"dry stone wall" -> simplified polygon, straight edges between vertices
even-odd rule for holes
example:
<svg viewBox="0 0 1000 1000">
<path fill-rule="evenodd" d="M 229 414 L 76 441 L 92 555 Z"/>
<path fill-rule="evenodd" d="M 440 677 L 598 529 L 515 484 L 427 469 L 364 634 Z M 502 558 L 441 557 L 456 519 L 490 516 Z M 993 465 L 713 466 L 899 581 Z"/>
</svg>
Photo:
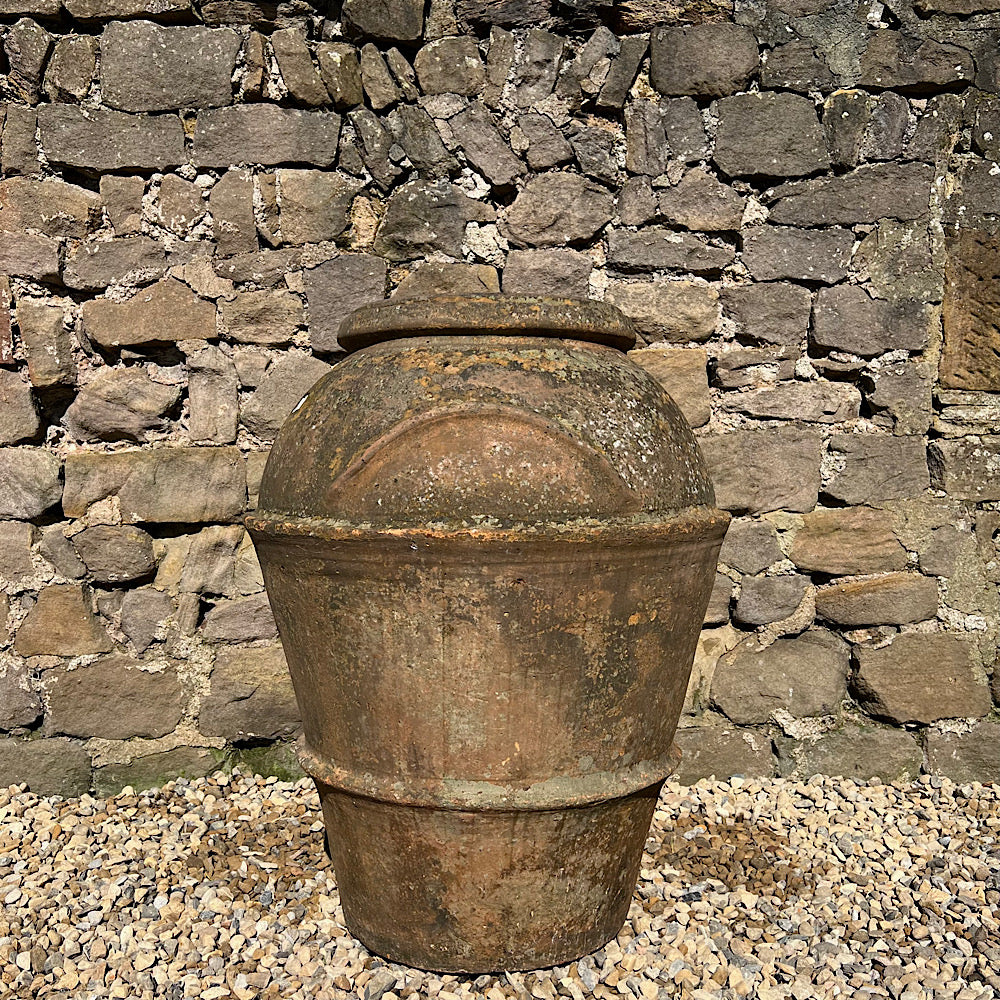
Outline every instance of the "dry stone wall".
<svg viewBox="0 0 1000 1000">
<path fill-rule="evenodd" d="M 678 739 L 686 755 L 681 776 L 828 772 L 891 778 L 927 770 L 963 779 L 996 777 L 1000 763 L 997 654 L 1000 511 L 1000 171 L 999 0 L 738 0 L 560 0 L 353 0 L 316 7 L 300 0 L 0 0 L 3 59 L 0 212 L 0 780 L 63 793 L 141 785 L 234 763 L 280 772 L 294 767 L 289 746 L 299 724 L 260 573 L 240 518 L 253 507 L 268 446 L 287 411 L 338 358 L 337 323 L 364 301 L 448 291 L 574 295 L 610 300 L 634 319 L 647 343 L 632 355 L 672 391 L 698 434 L 716 480 L 719 503 L 733 513 Z"/>
</svg>

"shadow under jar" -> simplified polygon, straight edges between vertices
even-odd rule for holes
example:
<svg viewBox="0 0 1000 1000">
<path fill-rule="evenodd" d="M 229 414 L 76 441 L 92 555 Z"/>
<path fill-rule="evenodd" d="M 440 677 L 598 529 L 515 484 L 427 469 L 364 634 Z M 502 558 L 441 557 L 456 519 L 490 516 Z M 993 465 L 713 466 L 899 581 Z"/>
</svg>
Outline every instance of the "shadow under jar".
<svg viewBox="0 0 1000 1000">
<path fill-rule="evenodd" d="M 341 345 L 351 353 L 316 384 L 283 424 L 266 465 L 257 513 L 248 518 L 303 719 L 300 761 L 317 784 L 347 926 L 370 950 L 413 967 L 466 973 L 537 968 L 572 961 L 618 934 L 628 909 L 660 784 L 677 764 L 672 742 L 729 515 L 714 508 L 713 488 L 691 431 L 663 386 L 625 356 L 635 333 L 623 314 L 603 303 L 483 295 L 388 302 L 356 310 L 341 327 Z"/>
</svg>

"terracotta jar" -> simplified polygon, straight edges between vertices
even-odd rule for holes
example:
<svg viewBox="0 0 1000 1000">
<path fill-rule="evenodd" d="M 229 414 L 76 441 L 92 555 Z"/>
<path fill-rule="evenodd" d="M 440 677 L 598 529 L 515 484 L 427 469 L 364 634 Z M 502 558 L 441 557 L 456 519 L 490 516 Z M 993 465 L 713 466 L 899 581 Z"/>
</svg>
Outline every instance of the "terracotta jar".
<svg viewBox="0 0 1000 1000">
<path fill-rule="evenodd" d="M 259 511 L 248 519 L 301 710 L 304 732 L 299 759 L 318 787 L 347 926 L 371 951 L 426 969 L 475 973 L 561 964 L 602 946 L 624 923 L 660 784 L 676 764 L 672 743 L 728 517 L 714 507 L 712 485 L 690 429 L 662 385 L 624 355 L 635 335 L 622 313 L 602 303 L 485 296 L 389 302 L 357 310 L 343 323 L 340 342 L 350 353 L 295 407 L 274 443 L 261 485 Z"/>
</svg>

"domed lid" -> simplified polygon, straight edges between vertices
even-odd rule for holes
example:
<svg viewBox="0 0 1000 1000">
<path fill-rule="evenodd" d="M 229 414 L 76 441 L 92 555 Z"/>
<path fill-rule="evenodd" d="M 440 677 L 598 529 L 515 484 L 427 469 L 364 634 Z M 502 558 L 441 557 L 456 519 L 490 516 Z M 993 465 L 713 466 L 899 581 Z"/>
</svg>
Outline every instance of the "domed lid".
<svg viewBox="0 0 1000 1000">
<path fill-rule="evenodd" d="M 376 526 L 542 525 L 589 518 L 608 520 L 670 514 L 688 507 L 714 505 L 711 482 L 690 428 L 663 386 L 621 352 L 635 341 L 629 321 L 609 304 L 478 295 L 392 302 L 357 310 L 343 323 L 341 341 L 356 350 L 318 382 L 287 418 L 271 451 L 260 489 L 260 514 L 281 519 L 316 517 Z"/>
</svg>

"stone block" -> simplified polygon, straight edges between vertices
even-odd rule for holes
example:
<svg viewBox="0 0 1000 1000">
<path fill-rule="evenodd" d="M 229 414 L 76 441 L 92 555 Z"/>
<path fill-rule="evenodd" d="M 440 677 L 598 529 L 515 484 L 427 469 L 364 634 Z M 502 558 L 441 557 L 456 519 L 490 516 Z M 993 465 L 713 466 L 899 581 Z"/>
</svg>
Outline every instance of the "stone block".
<svg viewBox="0 0 1000 1000">
<path fill-rule="evenodd" d="M 258 593 L 253 595 L 219 602 L 207 612 L 202 623 L 201 632 L 204 638 L 210 641 L 241 642 L 277 638 L 277 628 L 266 593 Z"/>
<path fill-rule="evenodd" d="M 121 236 L 140 232 L 142 216 L 142 203 L 145 191 L 145 181 L 142 177 L 107 174 L 101 177 L 99 182 L 101 199 L 106 214 L 116 235 Z"/>
<path fill-rule="evenodd" d="M 213 233 L 221 253 L 226 256 L 243 253 L 251 253 L 258 249 L 257 233 L 253 202 L 253 179 L 247 170 L 233 169 L 226 172 L 211 189 L 209 203 L 213 221 Z"/>
<path fill-rule="evenodd" d="M 971 53 L 966 49 L 952 44 L 926 39 L 915 46 L 913 37 L 901 31 L 883 28 L 874 33 L 861 59 L 861 74 L 859 80 L 861 86 L 880 89 L 884 88 L 922 95 L 969 82 L 975 78 L 975 67 Z"/>
<path fill-rule="evenodd" d="M 534 171 L 539 172 L 565 164 L 573 158 L 573 148 L 548 116 L 535 112 L 529 112 L 518 116 L 517 127 L 527 145 L 526 156 L 529 167 Z"/>
<path fill-rule="evenodd" d="M 0 655 L 0 730 L 7 732 L 17 728 L 32 726 L 42 714 L 43 710 L 42 702 L 34 686 L 30 672 L 22 662 L 8 655 Z M 9 783 L 0 771 L 0 785 L 5 785 Z"/>
<path fill-rule="evenodd" d="M 9 28 L 3 43 L 7 58 L 7 84 L 15 97 L 30 104 L 36 104 L 40 98 L 43 72 L 52 46 L 53 38 L 40 24 L 29 18 L 22 18 Z"/>
<path fill-rule="evenodd" d="M 35 538 L 36 529 L 33 525 L 20 521 L 5 521 L 0 521 L 0 576 L 15 592 L 20 589 L 23 579 L 34 574 L 31 551 Z M 0 634 L 6 623 L 6 614 L 0 614 Z"/>
<path fill-rule="evenodd" d="M 17 372 L 0 369 L 0 445 L 13 445 L 35 438 L 42 426 L 32 394 L 31 387 Z"/>
<path fill-rule="evenodd" d="M 709 284 L 682 280 L 655 280 L 644 282 L 614 282 L 607 289 L 605 299 L 632 319 L 643 336 L 652 341 L 665 340 L 671 342 L 704 341 L 713 335 L 718 321 L 718 290 Z"/>
<path fill-rule="evenodd" d="M 311 344 L 316 351 L 338 351 L 337 332 L 342 321 L 354 308 L 384 299 L 386 295 L 387 275 L 387 264 L 381 257 L 367 254 L 345 254 L 304 271 L 305 292 L 309 310 Z"/>
<path fill-rule="evenodd" d="M 57 385 L 68 386 L 75 384 L 77 367 L 73 351 L 73 338 L 66 326 L 65 319 L 68 303 L 64 300 L 18 298 L 16 312 L 21 341 L 27 354 L 29 380 L 37 388 L 46 388 Z"/>
<path fill-rule="evenodd" d="M 922 362 L 898 362 L 882 367 L 878 372 L 877 379 L 867 378 L 862 381 L 866 399 L 874 413 L 874 421 L 900 435 L 924 435 L 930 426 L 933 408 L 933 397 L 934 373 L 931 366 Z"/>
<path fill-rule="evenodd" d="M 162 637 L 162 628 L 174 613 L 174 604 L 168 595 L 151 587 L 143 587 L 135 589 L 130 589 L 123 595 L 120 613 L 121 629 L 138 653 L 144 652 L 157 637 Z"/>
<path fill-rule="evenodd" d="M 207 346 L 202 350 L 189 354 L 187 359 L 188 371 L 189 433 L 193 441 L 227 445 L 237 439 L 239 382 L 235 365 L 232 359 L 217 346 Z"/>
<path fill-rule="evenodd" d="M 345 110 L 363 104 L 363 89 L 357 50 L 354 46 L 341 42 L 322 42 L 317 46 L 316 55 L 321 77 L 329 96 L 329 101 L 336 110 Z"/>
<path fill-rule="evenodd" d="M 1000 772 L 1000 724 L 993 722 L 983 722 L 967 733 L 929 731 L 927 738 L 928 767 L 931 773 L 942 775 L 958 783 L 981 782 L 995 783 Z"/>
<path fill-rule="evenodd" d="M 876 777 L 885 782 L 912 781 L 920 775 L 923 759 L 921 747 L 911 733 L 896 729 L 852 725 L 824 733 L 816 739 L 795 740 L 782 738 L 777 741 L 779 775 L 805 781 L 814 774 L 837 775 L 860 782 Z"/>
<path fill-rule="evenodd" d="M 262 290 L 235 293 L 234 297 L 219 300 L 219 328 L 222 333 L 237 342 L 273 345 L 287 343 L 292 340 L 297 330 L 305 324 L 304 309 L 300 298 L 288 291 Z"/>
<path fill-rule="evenodd" d="M 816 593 L 816 611 L 818 616 L 832 623 L 853 628 L 868 626 L 919 622 L 936 617 L 938 610 L 938 595 L 937 580 L 914 573 L 891 573 L 885 575 L 834 583 L 819 588 Z"/>
<path fill-rule="evenodd" d="M 848 504 L 876 503 L 882 501 L 919 496 L 929 485 L 929 479 L 926 449 L 922 438 L 911 436 L 837 434 L 830 439 L 830 452 L 842 458 L 842 468 L 834 474 L 824 489 L 827 494 Z"/>
<path fill-rule="evenodd" d="M 853 575 L 904 569 L 907 563 L 906 552 L 893 532 L 893 517 L 886 512 L 865 507 L 821 509 L 805 515 L 792 543 L 790 557 L 799 569 L 833 575 Z"/>
<path fill-rule="evenodd" d="M 184 145 L 184 133 L 180 118 L 174 115 L 135 115 L 103 108 L 85 108 L 63 104 L 46 104 L 38 108 L 38 127 L 42 148 L 50 165 L 71 167 L 96 172 L 124 170 L 162 170 L 180 165 L 188 160 Z"/>
<path fill-rule="evenodd" d="M 23 740 L 9 739 L 0 740 L 0 785 L 26 784 L 31 792 L 40 796 L 58 795 L 65 797 L 79 796 L 91 788 L 91 759 L 80 744 L 65 738 Z"/>
<path fill-rule="evenodd" d="M 710 470 L 715 487 L 716 503 L 724 509 L 736 512 L 759 513 L 775 510 L 810 511 L 815 506 L 819 487 L 821 438 L 816 434 L 790 427 L 761 430 L 739 430 L 723 435 L 701 437 L 699 444 Z"/>
<path fill-rule="evenodd" d="M 620 181 L 620 172 L 618 152 L 621 146 L 621 136 L 602 126 L 590 126 L 572 122 L 566 130 L 572 146 L 577 163 L 584 174 L 606 184 L 616 186 Z"/>
<path fill-rule="evenodd" d="M 236 447 L 192 447 L 176 446 L 158 448 L 151 451 L 127 451 L 112 453 L 77 452 L 68 456 L 63 507 L 68 517 L 82 517 L 91 504 L 117 494 L 124 523 L 168 523 L 230 521 L 242 513 L 246 500 L 245 465 Z"/>
<path fill-rule="evenodd" d="M 776 531 L 768 520 L 752 520 L 744 518 L 734 518 L 728 528 L 719 557 L 721 563 L 738 571 L 752 576 L 761 572 L 778 561 L 784 559 L 784 555 L 778 543 Z"/>
<path fill-rule="evenodd" d="M 809 585 L 808 578 L 796 574 L 769 576 L 744 576 L 741 582 L 741 592 L 736 604 L 734 615 L 736 621 L 755 627 L 787 619 L 796 611 L 804 599 Z"/>
<path fill-rule="evenodd" d="M 131 112 L 164 111 L 184 108 L 201 109 L 232 103 L 232 77 L 241 42 L 240 35 L 232 29 L 223 28 L 159 26 L 149 20 L 111 22 L 105 27 L 101 42 L 101 98 L 108 106 Z"/>
<path fill-rule="evenodd" d="M 58 523 L 48 525 L 42 529 L 42 536 L 38 548 L 39 554 L 62 576 L 72 580 L 80 579 L 86 575 L 86 569 L 64 532 L 64 526 Z"/>
<path fill-rule="evenodd" d="M 657 102 L 640 99 L 629 103 L 625 111 L 626 133 L 626 169 L 631 173 L 656 177 L 665 173 L 672 160 L 694 164 L 708 155 L 708 142 L 701 113 L 695 101 L 690 96 Z"/>
<path fill-rule="evenodd" d="M 763 382 L 779 381 L 793 378 L 799 353 L 798 348 L 747 348 L 733 347 L 727 350 L 720 350 L 712 360 L 712 384 L 726 389 L 741 388 L 758 385 Z"/>
<path fill-rule="evenodd" d="M 730 618 L 730 609 L 733 587 L 733 581 L 723 573 L 717 572 L 706 610 L 704 620 L 704 626 L 727 624 Z"/>
<path fill-rule="evenodd" d="M 681 271 L 701 275 L 716 275 L 735 260 L 735 252 L 728 247 L 714 246 L 705 239 L 692 233 L 677 232 L 665 227 L 650 227 L 636 231 L 613 229 L 608 232 L 608 263 L 613 269 L 629 272 L 641 272 L 665 270 Z"/>
<path fill-rule="evenodd" d="M 179 571 L 173 581 L 163 580 L 164 585 L 172 583 L 171 592 L 194 593 L 214 596 L 232 594 L 236 552 L 245 533 L 240 525 L 211 525 L 191 536 L 186 537 L 187 544 L 181 547 L 177 559 Z M 156 582 L 159 587 L 165 567 L 163 563 Z"/>
<path fill-rule="evenodd" d="M 831 165 L 826 140 L 814 105 L 811 100 L 790 94 L 769 92 L 745 94 L 721 99 L 715 106 L 719 121 L 713 160 L 728 176 L 797 177 L 827 169 Z"/>
<path fill-rule="evenodd" d="M 192 11 L 191 0 L 64 0 L 63 6 L 73 18 L 84 22 L 147 16 L 156 16 L 167 17 L 188 14 Z"/>
<path fill-rule="evenodd" d="M 657 27 L 651 34 L 650 82 L 657 91 L 668 96 L 722 97 L 745 89 L 758 73 L 760 62 L 757 40 L 749 29 L 740 25 L 720 23 L 681 26 L 665 25 Z"/>
<path fill-rule="evenodd" d="M 272 363 L 264 379 L 241 410 L 241 420 L 250 432 L 265 440 L 273 440 L 285 418 L 318 380 L 331 370 L 331 366 L 311 356 L 297 353 L 285 355 Z"/>
<path fill-rule="evenodd" d="M 15 519 L 28 520 L 38 517 L 58 503 L 62 494 L 61 472 L 62 464 L 58 458 L 42 448 L 10 447 L 0 447 L 0 519 Z"/>
<path fill-rule="evenodd" d="M 160 220 L 170 231 L 182 236 L 187 236 L 204 216 L 207 208 L 202 188 L 190 181 L 185 180 L 173 174 L 168 174 L 161 182 L 157 200 L 156 210 Z"/>
<path fill-rule="evenodd" d="M 387 42 L 413 42 L 421 37 L 423 26 L 424 0 L 344 0 L 342 11 L 345 27 L 350 31 Z"/>
<path fill-rule="evenodd" d="M 46 672 L 44 680 L 48 705 L 45 727 L 47 735 L 63 735 L 114 740 L 142 737 L 151 738 L 161 737 L 174 730 L 180 720 L 186 701 L 174 664 L 155 660 L 144 663 L 122 654 L 114 654 L 72 669 L 60 668 Z M 109 712 L 109 703 L 113 703 L 115 709 Z"/>
<path fill-rule="evenodd" d="M 658 202 L 659 215 L 667 222 L 703 232 L 739 230 L 747 199 L 728 185 L 723 184 L 702 167 L 697 167 L 685 174 L 676 185 L 660 190 Z"/>
<path fill-rule="evenodd" d="M 784 710 L 796 718 L 837 714 L 845 696 L 850 657 L 848 646 L 839 637 L 823 629 L 811 629 L 793 638 L 780 639 L 763 648 L 754 638 L 749 638 L 720 658 L 712 683 L 711 692 L 713 702 L 734 722 L 741 725 L 767 723 L 775 711 Z"/>
<path fill-rule="evenodd" d="M 422 107 L 402 103 L 387 116 L 386 123 L 390 130 L 383 138 L 373 127 L 371 133 L 375 141 L 366 162 L 374 176 L 394 176 L 401 171 L 387 160 L 393 139 L 420 173 L 426 177 L 444 179 L 459 165 L 457 159 L 446 149 L 435 121 Z M 399 159 L 398 153 L 393 152 L 392 159 Z M 377 167 L 374 161 L 377 157 L 379 163 Z M 351 117 L 360 119 L 357 113 Z"/>
<path fill-rule="evenodd" d="M 934 170 L 930 164 L 916 163 L 877 163 L 863 165 L 846 174 L 819 178 L 782 185 L 770 191 L 770 220 L 775 223 L 802 226 L 815 226 L 871 224 L 883 218 L 914 220 L 928 213 Z"/>
<path fill-rule="evenodd" d="M 429 95 L 451 93 L 467 96 L 475 96 L 481 93 L 485 82 L 485 69 L 475 39 L 467 36 L 442 38 L 428 43 L 418 51 L 414 60 L 414 67 L 422 92 Z"/>
<path fill-rule="evenodd" d="M 991 710 L 991 701 L 988 687 L 976 678 L 974 645 L 968 640 L 952 634 L 903 633 L 881 649 L 863 646 L 856 650 L 858 669 L 853 685 L 855 696 L 865 710 L 876 717 L 902 724 L 913 722 L 927 724 L 946 718 L 980 718 Z"/>
<path fill-rule="evenodd" d="M 835 284 L 847 277 L 854 241 L 853 232 L 839 228 L 801 230 L 789 227 L 762 226 L 746 231 L 743 248 L 743 260 L 754 279 L 758 281 L 790 280 L 820 284 Z"/>
<path fill-rule="evenodd" d="M 166 254 L 162 244 L 148 236 L 131 236 L 95 242 L 82 242 L 70 247 L 67 252 L 63 273 L 63 280 L 66 286 L 75 290 L 101 292 L 111 285 L 122 284 L 143 285 L 162 278 L 166 270 Z"/>
<path fill-rule="evenodd" d="M 71 541 L 95 582 L 106 584 L 118 584 L 135 581 L 152 574 L 156 567 L 151 535 L 132 525 L 92 525 L 73 537 Z"/>
<path fill-rule="evenodd" d="M 550 249 L 546 250 L 510 250 L 503 272 L 503 291 L 507 294 L 562 297 L 586 299 L 590 297 L 589 281 L 593 268 L 593 261 L 587 254 L 568 249 Z"/>
<path fill-rule="evenodd" d="M 374 246 L 375 252 L 391 261 L 402 261 L 418 259 L 438 250 L 454 258 L 460 258 L 468 214 L 467 200 L 455 186 L 444 180 L 430 182 L 418 179 L 405 183 L 391 195 L 377 232 Z"/>
<path fill-rule="evenodd" d="M 418 265 L 399 281 L 392 298 L 426 297 L 436 295 L 471 295 L 494 294 L 500 291 L 496 268 L 483 264 L 447 263 L 428 261 Z"/>
<path fill-rule="evenodd" d="M 284 84 L 291 98 L 310 107 L 318 107 L 329 102 L 329 94 L 306 42 L 305 30 L 300 27 L 286 27 L 272 32 L 270 42 Z"/>
<path fill-rule="evenodd" d="M 933 485 L 937 489 L 943 489 L 951 498 L 978 502 L 1000 500 L 1000 435 L 983 435 L 975 437 L 950 439 L 937 439 L 930 443 L 929 460 Z"/>
<path fill-rule="evenodd" d="M 464 111 L 450 120 L 448 124 L 468 163 L 492 184 L 501 187 L 508 187 L 525 172 L 524 165 L 514 153 L 498 129 L 490 111 L 476 101 Z"/>
<path fill-rule="evenodd" d="M 208 340 L 216 337 L 216 307 L 214 303 L 203 300 L 186 285 L 172 277 L 168 277 L 138 292 L 125 302 L 117 302 L 104 298 L 85 301 L 81 314 L 84 332 L 92 340 L 104 347 L 120 347 L 189 340 Z"/>
<path fill-rule="evenodd" d="M 180 386 L 155 382 L 144 369 L 138 366 L 99 371 L 94 379 L 83 386 L 64 415 L 64 421 L 71 434 L 79 440 L 118 440 L 143 441 L 153 432 L 164 430 L 168 425 L 167 415 L 180 400 Z"/>
<path fill-rule="evenodd" d="M 558 246 L 590 239 L 610 221 L 613 215 L 613 195 L 605 188 L 576 174 L 555 172 L 540 175 L 529 181 L 506 212 L 501 228 L 505 235 L 517 246 Z"/>
<path fill-rule="evenodd" d="M 244 745 L 235 747 L 228 756 L 228 761 L 234 769 L 238 768 L 243 773 L 265 776 L 274 776 L 283 781 L 297 781 L 306 776 L 298 761 L 294 742 L 279 742 L 274 744 L 263 746 Z"/>
<path fill-rule="evenodd" d="M 514 102 L 518 108 L 534 108 L 553 92 L 567 41 L 561 36 L 541 29 L 533 29 L 528 31 L 524 39 L 523 47 L 516 51 L 512 76 L 514 88 Z"/>
<path fill-rule="evenodd" d="M 6 275 L 26 278 L 49 283 L 57 281 L 59 273 L 59 241 L 45 236 L 19 232 L 0 232 L 0 270 Z"/>
<path fill-rule="evenodd" d="M 790 90 L 805 94 L 815 91 L 825 92 L 834 89 L 835 80 L 823 56 L 819 55 L 810 42 L 799 38 L 770 49 L 761 70 L 761 86 L 765 89 Z"/>
<path fill-rule="evenodd" d="M 230 740 L 244 740 L 254 738 L 274 739 L 293 734 L 300 726 L 300 719 L 283 653 L 280 646 L 243 649 L 221 649 L 217 655 L 210 679 L 210 692 L 202 698 L 199 728 L 206 736 L 220 736 Z"/>
<path fill-rule="evenodd" d="M 198 114 L 192 156 L 195 164 L 202 167 L 227 167 L 240 164 L 276 165 L 287 163 L 329 167 L 335 162 L 340 128 L 340 115 L 326 111 L 307 111 L 262 104 L 250 104 L 206 110 Z"/>
<path fill-rule="evenodd" d="M 774 419 L 826 423 L 838 423 L 857 418 L 860 410 L 861 396 L 858 390 L 850 384 L 795 381 L 751 390 L 723 398 L 722 407 L 726 411 L 743 413 L 758 419 Z"/>
<path fill-rule="evenodd" d="M 101 202 L 98 194 L 55 178 L 39 180 L 23 177 L 8 177 L 0 182 L 0 229 L 11 231 L 26 229 L 36 230 L 48 236 L 83 238 L 100 223 Z"/>
<path fill-rule="evenodd" d="M 180 777 L 191 779 L 199 778 L 211 774 L 220 768 L 220 754 L 204 748 L 180 746 L 173 749 L 137 757 L 126 763 L 107 764 L 94 770 L 94 787 L 96 796 L 113 796 L 127 786 L 133 788 L 136 792 L 159 787 L 170 781 Z"/>
<path fill-rule="evenodd" d="M 707 356 L 704 349 L 647 348 L 629 352 L 629 358 L 656 378 L 677 404 L 690 426 L 699 427 L 708 423 L 711 415 L 711 409 L 707 375 Z"/>
<path fill-rule="evenodd" d="M 770 737 L 766 734 L 724 725 L 714 725 L 678 729 L 674 736 L 674 743 L 681 751 L 682 757 L 674 779 L 683 784 L 692 784 L 703 778 L 713 778 L 722 781 L 737 775 L 748 777 L 771 777 L 775 770 Z"/>
<path fill-rule="evenodd" d="M 723 314 L 732 320 L 738 334 L 758 342 L 780 345 L 800 344 L 804 340 L 809 322 L 811 307 L 811 296 L 807 290 L 791 284 L 767 282 L 760 284 L 727 286 L 722 291 Z"/>
<path fill-rule="evenodd" d="M 280 169 L 276 172 L 282 241 L 294 245 L 332 240 L 342 235 L 348 227 L 351 204 L 361 185 L 358 181 L 339 174 L 316 170 Z"/>
<path fill-rule="evenodd" d="M 372 108 L 376 111 L 380 111 L 402 99 L 403 94 L 377 47 L 370 42 L 361 48 L 360 57 L 360 72 L 364 91 Z"/>
<path fill-rule="evenodd" d="M 72 657 L 97 653 L 108 653 L 113 647 L 112 641 L 91 610 L 89 590 L 74 584 L 55 584 L 44 587 L 39 593 L 37 601 L 19 628 L 15 640 L 15 650 L 22 656 L 50 655 Z"/>
</svg>

